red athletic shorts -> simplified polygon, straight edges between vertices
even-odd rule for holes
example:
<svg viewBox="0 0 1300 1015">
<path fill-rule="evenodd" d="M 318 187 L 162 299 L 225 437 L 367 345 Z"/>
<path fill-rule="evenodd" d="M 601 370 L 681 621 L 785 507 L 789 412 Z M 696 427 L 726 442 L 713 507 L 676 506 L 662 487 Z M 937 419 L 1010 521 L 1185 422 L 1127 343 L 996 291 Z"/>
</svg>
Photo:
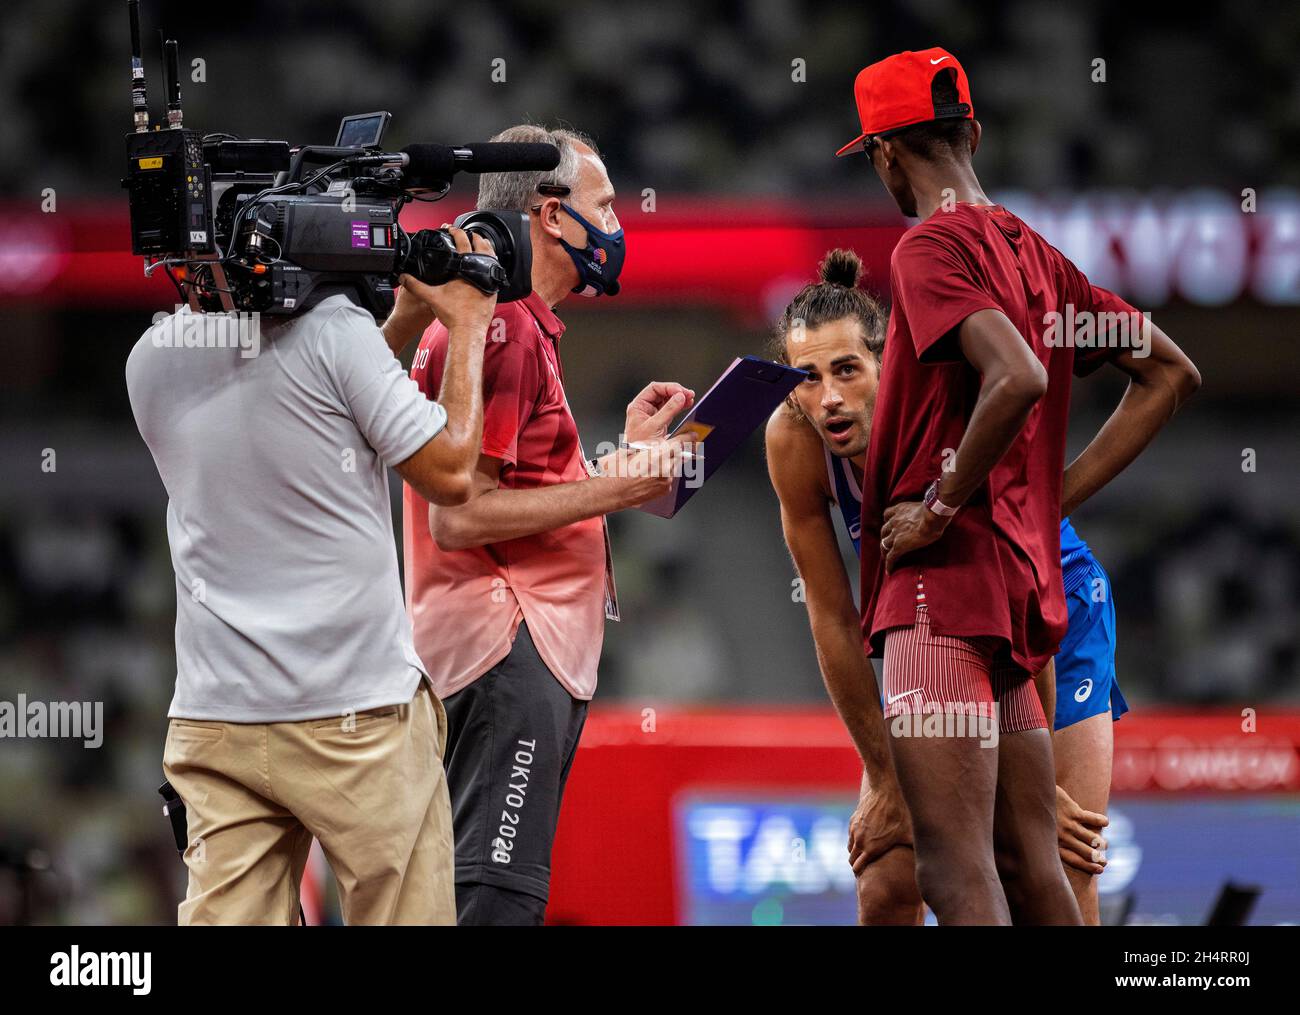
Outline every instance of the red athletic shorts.
<svg viewBox="0 0 1300 1015">
<path fill-rule="evenodd" d="M 1048 727 L 1031 674 L 1005 659 L 995 660 L 995 653 L 1002 642 L 994 637 L 961 637 L 940 635 L 932 631 L 921 585 L 918 581 L 918 606 L 914 626 L 888 630 L 885 635 L 883 673 L 883 703 L 886 720 L 902 715 L 964 712 L 968 715 L 995 716 L 1001 734 Z"/>
</svg>

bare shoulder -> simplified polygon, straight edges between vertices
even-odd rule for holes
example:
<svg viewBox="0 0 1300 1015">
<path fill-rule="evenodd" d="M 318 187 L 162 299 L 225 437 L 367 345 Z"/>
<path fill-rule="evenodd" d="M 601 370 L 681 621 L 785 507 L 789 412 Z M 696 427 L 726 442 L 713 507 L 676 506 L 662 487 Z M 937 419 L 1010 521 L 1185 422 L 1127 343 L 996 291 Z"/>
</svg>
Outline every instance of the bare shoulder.
<svg viewBox="0 0 1300 1015">
<path fill-rule="evenodd" d="M 786 405 L 782 404 L 770 415 L 765 428 L 765 439 L 769 456 L 801 452 L 805 453 L 820 446 L 821 442 L 810 424 L 804 419 L 793 414 Z"/>
<path fill-rule="evenodd" d="M 814 429 L 807 421 L 792 414 L 783 404 L 770 416 L 765 429 L 766 450 L 769 472 L 782 500 L 794 496 L 805 497 L 814 495 L 824 500 L 830 499 L 829 485 L 826 476 L 824 445 Z"/>
</svg>

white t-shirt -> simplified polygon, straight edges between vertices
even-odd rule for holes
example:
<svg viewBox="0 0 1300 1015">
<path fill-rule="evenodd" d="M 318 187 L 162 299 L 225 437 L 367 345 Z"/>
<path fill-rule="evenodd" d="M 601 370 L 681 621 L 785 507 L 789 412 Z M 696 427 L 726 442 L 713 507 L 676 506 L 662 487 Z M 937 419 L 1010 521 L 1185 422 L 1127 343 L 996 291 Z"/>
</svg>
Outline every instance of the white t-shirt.
<svg viewBox="0 0 1300 1015">
<path fill-rule="evenodd" d="M 220 339 L 182 340 L 188 325 L 205 322 L 187 309 L 158 322 L 138 342 L 127 360 L 126 379 L 135 419 L 168 492 L 167 529 L 177 586 L 177 679 L 170 717 L 237 722 L 300 721 L 408 702 L 422 677 L 400 588 L 386 469 L 413 455 L 445 426 L 446 410 L 422 394 L 393 355 L 369 314 L 338 295 L 295 317 L 262 317 L 259 343 L 215 345 Z"/>
</svg>

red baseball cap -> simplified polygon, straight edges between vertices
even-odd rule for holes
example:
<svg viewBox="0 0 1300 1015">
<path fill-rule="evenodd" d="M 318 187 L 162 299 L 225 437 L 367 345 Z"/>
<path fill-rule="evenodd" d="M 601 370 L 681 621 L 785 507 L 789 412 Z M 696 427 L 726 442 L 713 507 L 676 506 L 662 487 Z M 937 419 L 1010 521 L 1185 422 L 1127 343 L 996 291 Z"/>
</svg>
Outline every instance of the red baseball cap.
<svg viewBox="0 0 1300 1015">
<path fill-rule="evenodd" d="M 836 153 L 837 157 L 862 151 L 867 137 L 882 135 L 915 124 L 943 118 L 974 118 L 967 75 L 955 57 L 942 48 L 935 47 L 924 51 L 907 51 L 890 56 L 861 70 L 856 77 L 854 91 L 862 132 L 859 136 Z M 933 80 L 939 73 L 951 73 L 955 78 L 958 102 L 939 106 L 933 102 L 931 89 Z"/>
</svg>

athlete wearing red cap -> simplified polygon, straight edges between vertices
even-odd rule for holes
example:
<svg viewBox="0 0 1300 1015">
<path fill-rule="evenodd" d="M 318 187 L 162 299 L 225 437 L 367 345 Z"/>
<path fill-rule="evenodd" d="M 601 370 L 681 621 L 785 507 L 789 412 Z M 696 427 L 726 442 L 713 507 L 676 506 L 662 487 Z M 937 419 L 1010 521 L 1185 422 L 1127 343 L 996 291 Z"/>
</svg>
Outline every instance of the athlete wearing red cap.
<svg viewBox="0 0 1300 1015">
<path fill-rule="evenodd" d="M 864 152 L 903 213 L 924 220 L 899 242 L 891 261 L 892 312 L 862 490 L 862 631 L 872 655 L 884 655 L 884 715 L 898 786 L 873 786 L 879 827 L 907 827 L 879 815 L 910 815 L 921 893 L 941 923 L 1079 923 L 1080 915 L 1057 854 L 1052 744 L 1032 678 L 1053 656 L 1068 625 L 1060 563 L 1060 520 L 1131 462 L 1200 382 L 1195 368 L 1167 336 L 1147 321 L 1137 336 L 1113 325 L 1142 319 L 1132 307 L 1096 285 L 1013 214 L 987 199 L 970 165 L 980 137 L 965 73 L 953 55 L 939 48 L 898 54 L 864 69 L 854 85 L 862 133 L 837 153 Z M 1112 416 L 1078 459 L 1063 469 L 1071 373 L 1085 375 L 1107 361 L 1129 375 L 1129 388 Z M 1069 311 L 1097 324 L 1086 336 L 1060 336 L 1051 323 Z M 878 856 L 895 844 L 883 835 L 871 847 Z"/>
</svg>

